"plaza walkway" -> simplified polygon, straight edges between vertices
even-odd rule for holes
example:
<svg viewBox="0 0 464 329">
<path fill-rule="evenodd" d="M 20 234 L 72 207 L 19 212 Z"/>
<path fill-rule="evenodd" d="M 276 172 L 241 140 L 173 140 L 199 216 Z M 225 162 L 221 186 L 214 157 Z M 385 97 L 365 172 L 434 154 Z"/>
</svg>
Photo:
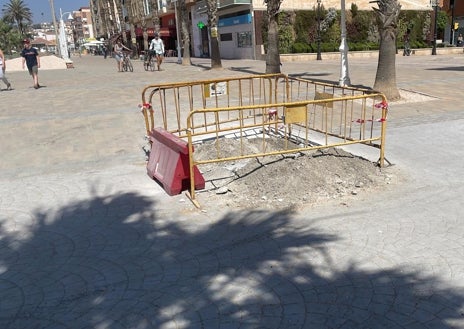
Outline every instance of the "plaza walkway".
<svg viewBox="0 0 464 329">
<path fill-rule="evenodd" d="M 60 328 L 216 328 L 464 328 L 464 163 L 464 102 L 461 89 L 464 84 L 464 57 L 453 55 L 397 57 L 397 86 L 433 98 L 425 102 L 401 102 L 390 104 L 386 156 L 400 180 L 386 191 L 378 191 L 344 205 L 323 205 L 302 211 L 242 211 L 209 205 L 198 211 L 184 195 L 170 197 L 145 175 L 144 124 L 138 106 L 142 88 L 149 83 L 225 77 L 264 72 L 265 62 L 251 60 L 223 61 L 223 70 L 209 71 L 209 59 L 193 59 L 194 66 L 177 65 L 174 58 L 167 58 L 162 72 L 144 72 L 141 62 L 136 62 L 134 73 L 117 73 L 114 59 L 89 56 L 73 58 L 75 69 L 40 70 L 41 89 L 33 89 L 31 79 L 25 71 L 7 72 L 14 91 L 0 91 L 0 329 Z M 318 61 L 283 63 L 282 72 L 316 80 L 339 81 L 339 60 Z M 377 58 L 350 60 L 351 84 L 371 87 L 375 80 Z"/>
</svg>

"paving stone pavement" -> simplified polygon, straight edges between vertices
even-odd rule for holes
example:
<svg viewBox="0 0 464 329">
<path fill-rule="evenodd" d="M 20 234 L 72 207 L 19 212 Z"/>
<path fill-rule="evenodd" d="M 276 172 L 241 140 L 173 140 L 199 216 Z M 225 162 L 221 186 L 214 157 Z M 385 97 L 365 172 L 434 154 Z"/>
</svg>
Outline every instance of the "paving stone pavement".
<svg viewBox="0 0 464 329">
<path fill-rule="evenodd" d="M 144 123 L 137 107 L 143 86 L 160 81 L 181 81 L 264 72 L 265 64 L 260 61 L 223 61 L 224 70 L 211 72 L 208 59 L 193 59 L 194 67 L 181 66 L 168 57 L 162 72 L 145 72 L 137 61 L 134 73 L 117 73 L 114 60 L 90 56 L 74 59 L 75 68 L 66 70 L 40 70 L 41 89 L 33 90 L 29 76 L 21 71 L 7 73 L 15 90 L 0 92 L 0 329 L 51 328 L 270 328 L 464 328 L 464 270 L 463 179 L 464 103 L 460 89 L 464 82 L 464 55 L 397 57 L 398 87 L 434 96 L 436 101 L 390 104 L 386 157 L 405 180 L 392 188 L 362 197 L 346 205 L 329 204 L 299 211 L 290 210 L 278 211 L 224 209 L 210 204 L 198 211 L 183 195 L 169 197 L 146 176 L 144 158 Z M 309 78 L 338 82 L 339 61 L 324 60 L 320 61 L 283 63 L 282 72 Z M 372 86 L 375 78 L 376 58 L 349 61 L 352 84 Z"/>
</svg>

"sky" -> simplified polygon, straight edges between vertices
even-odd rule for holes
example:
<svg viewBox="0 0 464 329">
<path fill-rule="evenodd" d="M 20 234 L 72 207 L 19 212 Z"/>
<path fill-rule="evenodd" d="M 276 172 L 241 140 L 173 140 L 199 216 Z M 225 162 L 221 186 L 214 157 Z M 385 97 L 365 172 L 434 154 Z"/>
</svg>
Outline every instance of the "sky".
<svg viewBox="0 0 464 329">
<path fill-rule="evenodd" d="M 51 11 L 50 0 L 23 0 L 24 4 L 31 9 L 31 11 L 33 14 L 33 23 L 52 22 L 52 16 Z M 89 7 L 90 0 L 53 0 L 55 9 L 56 17 L 58 21 L 60 19 L 59 14 L 61 8 L 63 13 L 66 12 L 70 12 L 78 10 L 81 7 Z M 11 2 L 8 0 L 0 0 L 0 9 L 3 9 L 5 4 Z"/>
</svg>

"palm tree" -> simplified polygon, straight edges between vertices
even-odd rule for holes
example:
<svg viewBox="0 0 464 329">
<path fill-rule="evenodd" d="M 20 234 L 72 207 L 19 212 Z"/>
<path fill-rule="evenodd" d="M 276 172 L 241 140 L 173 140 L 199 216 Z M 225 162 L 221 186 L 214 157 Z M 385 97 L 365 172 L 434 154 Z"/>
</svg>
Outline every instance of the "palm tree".
<svg viewBox="0 0 464 329">
<path fill-rule="evenodd" d="M 32 24 L 32 13 L 29 7 L 25 5 L 23 0 L 10 0 L 9 3 L 4 4 L 3 8 L 4 16 L 4 20 L 9 23 L 16 24 L 17 27 L 21 36 L 26 36 L 26 28 L 28 24 Z"/>
<path fill-rule="evenodd" d="M 378 0 L 377 3 L 380 8 L 373 8 L 376 15 L 376 21 L 380 36 L 380 42 L 378 63 L 375 81 L 373 88 L 378 91 L 384 93 L 388 100 L 395 100 L 400 98 L 400 96 L 396 81 L 396 66 L 395 62 L 396 58 L 396 40 L 398 21 L 398 17 L 400 13 L 401 5 L 397 0 Z"/>
<path fill-rule="evenodd" d="M 218 12 L 217 4 L 217 0 L 206 0 L 207 7 L 207 11 L 209 30 L 210 35 L 211 51 L 211 69 L 218 69 L 222 68 L 219 46 L 218 38 L 217 17 L 217 10 Z"/>
<path fill-rule="evenodd" d="M 160 4 L 158 0 L 152 0 L 151 5 L 153 18 L 153 22 L 155 30 L 155 32 L 159 33 L 160 31 L 160 19 L 159 15 L 160 11 L 162 8 L 158 8 Z"/>
<path fill-rule="evenodd" d="M 116 20 L 115 24 L 117 29 L 122 33 L 123 43 L 127 45 L 127 37 L 124 17 L 123 12 L 123 1 L 115 1 L 114 6 L 115 4 L 114 8 L 116 8 L 117 13 L 114 13 L 114 17 L 118 17 L 119 25 L 119 27 Z"/>
<path fill-rule="evenodd" d="M 280 63 L 279 44 L 278 21 L 278 14 L 281 4 L 283 0 L 265 0 L 267 8 L 268 24 L 268 45 L 266 63 L 266 73 L 280 73 Z"/>
</svg>

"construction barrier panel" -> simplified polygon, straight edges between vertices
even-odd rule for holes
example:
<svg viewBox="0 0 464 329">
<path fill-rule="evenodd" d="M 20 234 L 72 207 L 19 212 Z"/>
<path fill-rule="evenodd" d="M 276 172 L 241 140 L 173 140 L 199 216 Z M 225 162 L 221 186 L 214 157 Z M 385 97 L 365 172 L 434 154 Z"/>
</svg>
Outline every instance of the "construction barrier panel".
<svg viewBox="0 0 464 329">
<path fill-rule="evenodd" d="M 176 195 L 191 187 L 191 171 L 194 178 L 194 189 L 205 189 L 205 180 L 195 165 L 190 171 L 189 158 L 189 150 L 187 142 L 161 128 L 154 128 L 150 135 L 151 149 L 147 167 L 147 172 L 149 176 L 159 182 L 165 191 L 170 195 Z"/>
</svg>

